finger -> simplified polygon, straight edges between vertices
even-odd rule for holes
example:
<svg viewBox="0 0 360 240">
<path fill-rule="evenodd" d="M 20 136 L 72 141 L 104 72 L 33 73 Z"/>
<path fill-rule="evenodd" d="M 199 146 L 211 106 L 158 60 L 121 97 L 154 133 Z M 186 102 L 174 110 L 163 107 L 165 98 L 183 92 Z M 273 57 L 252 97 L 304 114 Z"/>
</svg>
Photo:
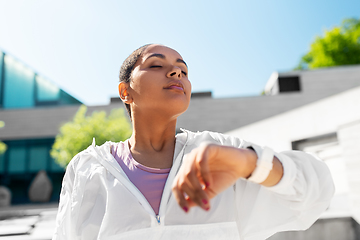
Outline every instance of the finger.
<svg viewBox="0 0 360 240">
<path fill-rule="evenodd" d="M 186 199 L 183 191 L 181 191 L 178 185 L 178 181 L 174 182 L 172 189 L 174 196 L 179 205 L 186 213 L 188 212 L 190 208 L 190 204 L 189 203 Z"/>
<path fill-rule="evenodd" d="M 197 204 L 191 200 L 189 196 L 185 193 L 187 192 L 182 191 L 179 184 L 175 184 L 172 188 L 172 190 L 176 200 L 181 208 L 186 212 L 188 212 L 189 211 L 191 207 L 197 206 Z M 185 187 L 185 185 L 183 185 L 184 190 L 185 189 L 189 189 L 189 186 Z M 190 191 L 188 190 L 187 190 L 188 192 Z"/>
<path fill-rule="evenodd" d="M 197 204 L 192 201 L 188 196 L 186 199 L 186 200 L 190 209 L 193 207 L 197 206 Z"/>
<path fill-rule="evenodd" d="M 201 207 L 206 210 L 208 210 L 210 206 L 209 204 L 209 200 L 208 196 L 205 192 L 201 184 L 202 180 L 201 177 L 198 177 L 198 170 L 195 163 L 198 153 L 200 149 L 197 149 L 184 156 L 184 163 L 177 176 L 173 186 L 174 194 L 176 194 L 176 199 L 181 207 L 191 207 L 197 205 Z M 182 202 L 184 197 L 188 204 L 186 205 Z"/>
<path fill-rule="evenodd" d="M 191 201 L 189 201 L 189 196 L 183 191 L 184 185 L 185 187 L 185 182 L 184 178 L 185 172 L 189 172 L 191 169 L 191 159 L 193 159 L 192 155 L 195 156 L 194 152 L 190 152 L 190 153 L 185 155 L 184 158 L 183 164 L 174 180 L 172 187 L 172 191 L 176 200 L 179 205 L 185 212 L 189 211 L 191 205 L 196 205 Z"/>
<path fill-rule="evenodd" d="M 190 200 L 205 210 L 209 210 L 210 206 L 209 202 L 209 198 L 202 186 L 200 180 L 197 175 L 197 170 L 194 165 L 192 171 L 185 175 L 185 182 L 182 187 L 181 185 L 181 190 L 189 196 Z"/>
<path fill-rule="evenodd" d="M 208 145 L 206 146 L 205 146 L 202 152 L 197 157 L 197 162 L 196 160 L 197 167 L 199 170 L 200 176 L 205 186 L 205 188 L 207 188 L 211 185 L 212 179 L 209 166 L 208 160 L 214 149 L 214 146 L 212 145 Z"/>
</svg>

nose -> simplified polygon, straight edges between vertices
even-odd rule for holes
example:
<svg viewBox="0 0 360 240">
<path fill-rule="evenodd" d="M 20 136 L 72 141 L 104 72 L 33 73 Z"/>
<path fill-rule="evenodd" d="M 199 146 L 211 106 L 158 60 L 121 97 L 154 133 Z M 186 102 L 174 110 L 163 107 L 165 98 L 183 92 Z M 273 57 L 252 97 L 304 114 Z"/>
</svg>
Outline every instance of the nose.
<svg viewBox="0 0 360 240">
<path fill-rule="evenodd" d="M 174 67 L 167 73 L 167 77 L 170 78 L 174 78 L 181 79 L 181 69 L 178 67 Z"/>
</svg>

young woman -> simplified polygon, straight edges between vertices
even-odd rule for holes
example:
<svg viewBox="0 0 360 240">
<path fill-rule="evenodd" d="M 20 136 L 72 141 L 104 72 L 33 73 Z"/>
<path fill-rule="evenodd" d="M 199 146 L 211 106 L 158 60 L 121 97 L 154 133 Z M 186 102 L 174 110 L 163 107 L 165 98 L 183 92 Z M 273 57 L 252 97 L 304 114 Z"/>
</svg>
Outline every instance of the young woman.
<svg viewBox="0 0 360 240">
<path fill-rule="evenodd" d="M 120 71 L 119 94 L 129 113 L 133 127 L 133 134 L 127 141 L 116 143 L 108 142 L 101 146 L 92 146 L 75 156 L 69 164 L 63 181 L 54 239 L 236 239 L 264 239 L 279 231 L 305 229 L 312 225 L 323 211 L 327 208 L 334 191 L 331 176 L 325 164 L 312 156 L 302 152 L 294 151 L 275 153 L 269 148 L 264 148 L 237 138 L 207 131 L 194 133 L 184 129 L 182 134 L 175 135 L 177 117 L 186 111 L 190 102 L 191 90 L 187 65 L 178 52 L 165 46 L 152 44 L 143 46 L 132 53 L 124 62 Z"/>
</svg>

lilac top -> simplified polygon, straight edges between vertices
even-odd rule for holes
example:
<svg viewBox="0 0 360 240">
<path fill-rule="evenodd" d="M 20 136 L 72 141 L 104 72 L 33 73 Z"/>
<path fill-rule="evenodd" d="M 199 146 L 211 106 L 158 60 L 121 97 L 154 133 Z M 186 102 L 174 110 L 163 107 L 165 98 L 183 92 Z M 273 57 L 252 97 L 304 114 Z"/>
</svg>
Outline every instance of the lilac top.
<svg viewBox="0 0 360 240">
<path fill-rule="evenodd" d="M 147 200 L 153 209 L 156 214 L 158 214 L 159 210 L 160 203 L 163 191 L 167 178 L 171 168 L 163 169 L 150 168 L 139 163 L 133 158 L 129 148 L 128 139 L 124 142 L 120 142 L 114 145 L 112 153 L 114 157 L 117 161 L 130 180 L 139 190 L 144 196 Z"/>
</svg>

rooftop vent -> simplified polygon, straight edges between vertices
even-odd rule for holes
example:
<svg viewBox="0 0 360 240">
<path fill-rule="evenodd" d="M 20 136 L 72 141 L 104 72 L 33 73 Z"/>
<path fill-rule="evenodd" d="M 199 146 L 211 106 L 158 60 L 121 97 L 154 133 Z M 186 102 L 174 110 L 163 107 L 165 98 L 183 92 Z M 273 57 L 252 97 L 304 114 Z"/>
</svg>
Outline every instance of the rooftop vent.
<svg viewBox="0 0 360 240">
<path fill-rule="evenodd" d="M 300 77 L 296 75 L 280 75 L 276 72 L 272 74 L 265 87 L 265 95 L 276 95 L 281 93 L 292 92 L 300 92 L 301 90 Z"/>
<path fill-rule="evenodd" d="M 212 92 L 210 91 L 206 91 L 208 92 L 194 92 L 191 94 L 191 98 L 195 98 L 210 97 L 211 99 L 212 95 Z"/>
<path fill-rule="evenodd" d="M 111 97 L 110 99 L 110 103 L 116 103 L 121 102 L 121 101 L 120 97 Z"/>
<path fill-rule="evenodd" d="M 279 91 L 280 93 L 285 92 L 297 92 L 301 91 L 300 86 L 300 81 L 299 76 L 288 76 L 286 77 L 279 77 L 278 79 Z"/>
</svg>

